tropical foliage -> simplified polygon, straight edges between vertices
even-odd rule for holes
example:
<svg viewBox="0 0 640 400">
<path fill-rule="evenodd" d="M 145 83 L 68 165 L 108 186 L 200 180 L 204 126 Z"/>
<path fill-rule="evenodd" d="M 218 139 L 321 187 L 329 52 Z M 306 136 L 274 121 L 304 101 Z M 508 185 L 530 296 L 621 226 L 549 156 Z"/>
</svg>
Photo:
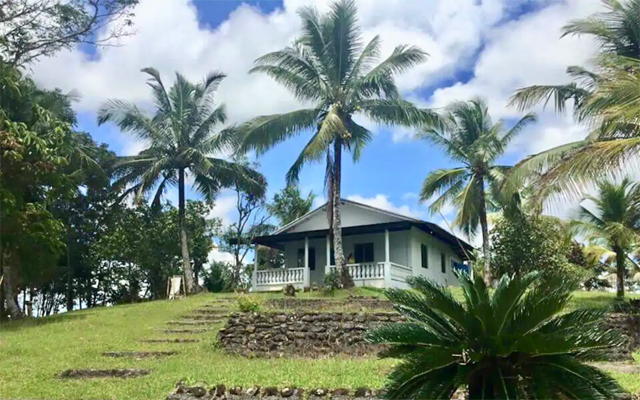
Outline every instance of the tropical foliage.
<svg viewBox="0 0 640 400">
<path fill-rule="evenodd" d="M 533 272 L 520 277 L 503 276 L 492 293 L 480 277 L 472 278 L 465 274 L 459 278 L 465 300 L 458 302 L 449 289 L 421 277 L 412 278 L 413 291 L 396 289 L 388 290 L 387 295 L 397 309 L 408 321 L 384 326 L 369 333 L 369 339 L 374 343 L 390 345 L 382 356 L 400 358 L 400 362 L 388 378 L 387 399 L 450 399 L 457 390 L 467 388 L 469 399 L 611 399 L 624 392 L 611 377 L 585 362 L 621 342 L 617 333 L 602 330 L 599 324 L 607 310 L 597 309 L 581 309 L 567 313 L 563 312 L 576 286 L 565 279 L 546 280 L 543 286 L 539 274 Z"/>
<path fill-rule="evenodd" d="M 372 140 L 372 132 L 354 120 L 354 116 L 359 115 L 380 124 L 411 126 L 421 124 L 431 114 L 420 110 L 402 99 L 394 80 L 395 76 L 425 61 L 427 54 L 416 47 L 404 45 L 397 46 L 387 58 L 380 62 L 381 39 L 377 36 L 365 44 L 358 24 L 356 6 L 352 0 L 342 0 L 332 4 L 328 13 L 322 16 L 316 9 L 308 7 L 301 8 L 298 13 L 302 21 L 302 34 L 291 46 L 265 55 L 257 59 L 251 73 L 265 73 L 288 89 L 301 101 L 311 104 L 311 107 L 283 114 L 260 116 L 244 125 L 245 137 L 243 149 L 255 151 L 259 155 L 288 138 L 309 132 L 309 139 L 287 174 L 288 183 L 296 183 L 303 165 L 312 162 L 324 161 L 326 166 L 326 181 L 330 205 L 329 209 L 336 263 L 342 272 L 346 273 L 342 242 L 340 212 L 342 151 L 351 152 L 354 162 L 359 159 L 366 144 Z"/>
<path fill-rule="evenodd" d="M 148 116 L 134 104 L 123 100 L 111 100 L 101 108 L 98 114 L 99 123 L 114 122 L 122 131 L 131 133 L 150 145 L 136 156 L 120 157 L 117 164 L 118 178 L 116 185 L 125 188 L 123 196 L 133 195 L 138 201 L 151 191 L 155 191 L 152 202 L 157 208 L 166 190 L 173 185 L 178 185 L 178 204 L 181 232 L 180 239 L 185 280 L 189 292 L 195 291 L 197 286 L 192 269 L 185 224 L 185 194 L 187 173 L 193 178 L 195 188 L 210 203 L 221 188 L 237 186 L 248 192 L 261 196 L 265 190 L 266 183 L 263 176 L 244 164 L 226 160 L 223 155 L 234 150 L 238 140 L 238 132 L 232 128 L 216 131 L 216 127 L 226 121 L 226 111 L 224 105 L 216 105 L 214 98 L 215 91 L 225 76 L 222 72 L 212 72 L 200 83 L 194 84 L 187 81 L 184 76 L 176 73 L 176 82 L 167 91 L 158 71 L 152 68 L 147 68 L 142 71 L 150 76 L 149 85 L 156 108 L 154 116 Z"/>
<path fill-rule="evenodd" d="M 578 219 L 571 221 L 570 226 L 576 234 L 582 235 L 590 242 L 615 254 L 617 297 L 624 297 L 625 287 L 625 280 L 628 266 L 635 267 L 635 263 L 628 258 L 639 242 L 638 231 L 640 227 L 640 186 L 625 178 L 619 183 L 604 181 L 598 182 L 598 191 L 596 196 L 585 196 L 585 201 L 578 209 L 579 215 Z M 600 253 L 600 259 L 605 254 Z"/>
<path fill-rule="evenodd" d="M 530 179 L 533 183 L 535 201 L 541 202 L 558 192 L 578 198 L 592 181 L 606 177 L 610 179 L 619 178 L 618 170 L 629 166 L 629 159 L 636 157 L 640 140 L 636 114 L 639 96 L 636 73 L 640 56 L 637 45 L 640 40 L 638 33 L 640 9 L 640 1 L 604 0 L 605 11 L 571 22 L 563 28 L 563 36 L 588 36 L 596 41 L 599 53 L 591 70 L 578 66 L 569 66 L 566 71 L 573 79 L 572 83 L 561 85 L 538 85 L 519 89 L 512 98 L 512 103 L 523 111 L 541 103 L 545 106 L 552 102 L 557 112 L 564 112 L 568 105 L 572 105 L 574 120 L 590 129 L 589 135 L 583 140 L 562 145 L 526 158 L 518 163 L 513 175 L 514 180 Z"/>
<path fill-rule="evenodd" d="M 440 211 L 446 204 L 451 204 L 458 210 L 454 223 L 468 236 L 473 236 L 480 226 L 483 245 L 485 276 L 489 279 L 490 273 L 489 264 L 490 260 L 487 212 L 493 202 L 488 197 L 490 187 L 497 187 L 505 181 L 505 176 L 511 170 L 510 166 L 496 164 L 497 158 L 504 153 L 507 146 L 516 135 L 527 125 L 535 120 L 534 114 L 528 114 L 513 125 L 510 129 L 506 129 L 502 121 L 493 123 L 486 104 L 482 99 L 475 99 L 468 102 L 457 102 L 448 106 L 442 116 L 426 126 L 424 130 L 417 134 L 418 138 L 426 140 L 441 148 L 452 160 L 461 165 L 454 168 L 434 170 L 424 181 L 420 195 L 421 201 L 430 201 L 434 195 L 439 196 L 430 204 L 430 210 L 435 213 Z"/>
</svg>

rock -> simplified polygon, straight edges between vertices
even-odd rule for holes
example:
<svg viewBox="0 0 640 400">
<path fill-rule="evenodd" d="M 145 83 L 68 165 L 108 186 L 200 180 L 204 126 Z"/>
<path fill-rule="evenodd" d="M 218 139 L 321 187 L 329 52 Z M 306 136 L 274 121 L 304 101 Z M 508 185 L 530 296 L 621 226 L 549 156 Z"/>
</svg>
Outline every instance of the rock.
<svg viewBox="0 0 640 400">
<path fill-rule="evenodd" d="M 360 387 L 362 388 L 357 388 L 354 395 L 357 398 L 371 397 L 372 395 L 372 391 L 368 388 Z"/>
<path fill-rule="evenodd" d="M 203 387 L 196 386 L 198 387 L 194 387 L 188 388 L 188 393 L 197 398 L 199 398 L 203 397 L 207 394 L 207 390 Z"/>
<path fill-rule="evenodd" d="M 252 388 L 247 388 L 245 392 L 248 396 L 252 397 L 258 395 L 260 391 L 260 387 L 250 387 Z"/>
<path fill-rule="evenodd" d="M 315 396 L 322 397 L 326 396 L 328 394 L 328 390 L 323 388 L 319 388 L 311 391 L 310 394 Z"/>
<path fill-rule="evenodd" d="M 281 397 L 286 398 L 290 397 L 294 394 L 294 390 L 291 388 L 290 388 L 286 387 L 288 388 L 283 388 L 280 392 Z"/>
<path fill-rule="evenodd" d="M 246 327 L 246 332 L 248 333 L 252 333 L 256 331 L 256 326 L 252 325 L 250 325 Z"/>
<path fill-rule="evenodd" d="M 335 389 L 331 391 L 331 395 L 332 397 L 337 396 L 347 396 L 349 395 L 349 391 L 348 389 L 338 388 L 340 389 Z"/>
<path fill-rule="evenodd" d="M 215 388 L 215 396 L 217 397 L 221 397 L 225 395 L 226 393 L 226 386 L 223 384 L 219 385 L 218 384 Z"/>
<path fill-rule="evenodd" d="M 279 314 L 281 315 L 275 315 L 273 318 L 274 322 L 280 322 L 278 323 L 286 322 L 287 320 L 287 316 L 283 314 Z"/>
<path fill-rule="evenodd" d="M 236 386 L 229 389 L 229 394 L 240 396 L 238 395 L 242 395 L 242 387 L 240 386 Z"/>
<path fill-rule="evenodd" d="M 262 396 L 265 397 L 277 396 L 279 395 L 279 391 L 278 388 L 274 387 L 267 387 L 263 389 L 263 391 Z"/>
</svg>

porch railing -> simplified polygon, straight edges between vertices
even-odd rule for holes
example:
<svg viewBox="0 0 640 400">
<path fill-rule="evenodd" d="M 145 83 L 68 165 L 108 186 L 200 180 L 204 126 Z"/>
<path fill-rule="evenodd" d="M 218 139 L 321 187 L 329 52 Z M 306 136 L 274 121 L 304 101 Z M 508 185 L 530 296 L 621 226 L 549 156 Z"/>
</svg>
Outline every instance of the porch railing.
<svg viewBox="0 0 640 400">
<path fill-rule="evenodd" d="M 385 262 L 371 262 L 369 263 L 347 264 L 347 266 L 349 273 L 354 280 L 377 279 L 384 278 L 384 270 Z M 329 266 L 332 270 L 336 268 L 336 266 Z"/>
<path fill-rule="evenodd" d="M 395 263 L 390 262 L 390 270 L 391 280 L 403 282 L 409 277 L 413 275 L 413 271 L 410 267 Z"/>
<path fill-rule="evenodd" d="M 274 285 L 278 284 L 301 283 L 304 281 L 304 268 L 293 268 L 291 269 L 282 268 L 278 269 L 260 270 L 256 271 L 256 281 L 257 285 Z"/>
</svg>

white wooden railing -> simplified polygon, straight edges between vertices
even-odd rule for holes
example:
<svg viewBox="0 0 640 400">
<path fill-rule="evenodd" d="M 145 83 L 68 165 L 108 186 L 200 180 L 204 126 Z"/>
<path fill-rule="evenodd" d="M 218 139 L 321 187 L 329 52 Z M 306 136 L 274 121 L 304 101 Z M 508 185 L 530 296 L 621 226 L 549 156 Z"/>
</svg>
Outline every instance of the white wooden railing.
<svg viewBox="0 0 640 400">
<path fill-rule="evenodd" d="M 404 282 L 408 277 L 412 276 L 413 273 L 410 267 L 395 263 L 390 262 L 390 270 L 391 280 Z"/>
<path fill-rule="evenodd" d="M 295 283 L 302 283 L 304 280 L 304 268 L 281 268 L 277 269 L 260 270 L 256 271 L 256 281 L 257 285 L 271 285 Z"/>
<path fill-rule="evenodd" d="M 371 262 L 369 263 L 347 264 L 347 266 L 349 273 L 354 280 L 377 279 L 384 278 L 384 270 L 385 262 Z M 329 266 L 332 270 L 336 268 L 336 266 Z"/>
</svg>

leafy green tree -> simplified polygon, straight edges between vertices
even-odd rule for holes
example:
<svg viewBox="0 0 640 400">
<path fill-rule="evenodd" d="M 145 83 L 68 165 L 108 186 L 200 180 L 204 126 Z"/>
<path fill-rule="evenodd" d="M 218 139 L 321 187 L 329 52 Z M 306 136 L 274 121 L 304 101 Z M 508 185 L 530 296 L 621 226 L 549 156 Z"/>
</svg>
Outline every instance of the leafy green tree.
<svg viewBox="0 0 640 400">
<path fill-rule="evenodd" d="M 64 225 L 47 209 L 47 204 L 60 196 L 66 196 L 72 187 L 70 178 L 63 169 L 76 154 L 70 123 L 45 107 L 41 100 L 49 94 L 39 89 L 32 80 L 23 76 L 19 70 L 0 61 L 0 154 L 2 158 L 0 165 L 0 248 L 0 264 L 2 268 L 4 301 L 12 318 L 22 317 L 22 313 L 14 299 L 18 289 L 25 281 L 35 279 L 43 280 L 52 273 L 51 269 L 64 249 Z"/>
<path fill-rule="evenodd" d="M 379 59 L 381 42 L 378 35 L 365 45 L 357 21 L 357 9 L 352 0 L 341 0 L 332 4 L 328 13 L 322 16 L 316 9 L 308 7 L 301 8 L 298 13 L 302 21 L 302 35 L 289 47 L 264 55 L 256 60 L 256 65 L 250 72 L 265 73 L 287 88 L 300 100 L 312 104 L 312 107 L 281 114 L 257 117 L 243 126 L 246 136 L 243 149 L 255 150 L 259 156 L 277 144 L 299 134 L 309 132 L 309 140 L 287 174 L 288 183 L 296 183 L 301 169 L 305 164 L 324 160 L 326 164 L 326 180 L 331 213 L 330 222 L 332 230 L 336 264 L 341 272 L 348 277 L 342 243 L 340 205 L 341 187 L 342 151 L 351 151 L 355 162 L 359 159 L 364 147 L 372 138 L 372 133 L 354 121 L 354 115 L 359 114 L 377 123 L 410 126 L 417 125 L 430 116 L 431 112 L 421 111 L 401 98 L 393 77 L 425 61 L 426 53 L 415 47 L 403 45 L 397 46 L 389 57 L 376 65 Z"/>
<path fill-rule="evenodd" d="M 568 67 L 567 72 L 574 82 L 560 85 L 536 85 L 519 89 L 512 97 L 511 103 L 523 111 L 541 103 L 546 107 L 551 102 L 557 113 L 563 113 L 568 106 L 572 106 L 574 119 L 579 123 L 586 126 L 591 132 L 585 139 L 556 147 L 528 157 L 518 163 L 513 173 L 514 179 L 529 179 L 534 182 L 534 197 L 539 203 L 554 194 L 573 195 L 580 196 L 589 183 L 615 171 L 630 157 L 634 157 L 640 144 L 639 129 L 636 117 L 638 112 L 637 101 L 640 97 L 637 72 L 640 65 L 639 35 L 640 23 L 640 1 L 603 0 L 605 11 L 596 13 L 588 17 L 572 21 L 562 28 L 562 36 L 589 36 L 597 44 L 598 56 L 592 70 L 577 66 Z"/>
<path fill-rule="evenodd" d="M 579 218 L 570 222 L 570 226 L 575 233 L 583 235 L 591 242 L 608 248 L 615 252 L 617 283 L 617 298 L 623 298 L 625 290 L 624 284 L 628 257 L 634 246 L 638 244 L 638 230 L 640 226 L 640 185 L 625 178 L 619 183 L 604 181 L 598 182 L 598 192 L 596 196 L 586 196 L 583 200 L 589 200 L 595 207 L 593 211 L 583 205 L 579 205 Z"/>
<path fill-rule="evenodd" d="M 386 398 L 394 399 L 450 399 L 458 389 L 467 387 L 469 399 L 595 399 L 606 400 L 615 398 L 625 392 L 615 380 L 597 368 L 584 362 L 621 343 L 619 335 L 612 331 L 604 331 L 599 324 L 607 311 L 602 309 L 582 309 L 564 313 L 576 284 L 561 278 L 542 282 L 538 273 L 530 273 L 521 277 L 502 276 L 494 291 L 490 291 L 480 276 L 472 278 L 465 273 L 459 277 L 464 299 L 459 302 L 449 289 L 421 277 L 412 278 L 410 283 L 414 291 L 391 289 L 386 292 L 395 307 L 409 321 L 380 327 L 369 333 L 369 338 L 373 343 L 390 345 L 382 355 L 401 359 L 388 378 Z"/>
<path fill-rule="evenodd" d="M 99 46 L 112 44 L 117 39 L 132 33 L 132 10 L 139 0 L 74 0 L 70 1 L 54 0 L 12 0 L 0 2 L 0 24 L 3 28 L 0 34 L 0 58 L 13 65 L 24 65 L 42 56 L 50 56 L 59 51 L 80 43 L 90 44 Z"/>
<path fill-rule="evenodd" d="M 503 154 L 511 140 L 527 125 L 535 120 L 534 114 L 527 114 L 508 130 L 502 121 L 493 123 L 484 100 L 476 99 L 466 102 L 456 102 L 448 106 L 442 116 L 424 129 L 417 137 L 428 141 L 439 147 L 454 161 L 462 165 L 448 169 L 439 169 L 431 172 L 424 181 L 420 195 L 422 201 L 429 201 L 435 194 L 439 197 L 429 206 L 432 212 L 438 212 L 449 202 L 458 210 L 454 223 L 469 236 L 474 236 L 479 226 L 482 235 L 484 262 L 484 271 L 486 279 L 490 279 L 489 237 L 487 215 L 489 187 L 504 181 L 505 176 L 512 167 L 496 164 L 497 158 Z"/>
<path fill-rule="evenodd" d="M 177 185 L 181 251 L 186 285 L 189 292 L 196 292 L 197 286 L 191 266 L 185 218 L 186 208 L 185 193 L 187 173 L 192 174 L 197 191 L 211 203 L 220 188 L 240 184 L 248 193 L 264 194 L 266 183 L 262 175 L 245 165 L 226 160 L 218 155 L 235 147 L 238 137 L 236 130 L 228 128 L 215 132 L 215 126 L 226 121 L 225 105 L 216 106 L 214 100 L 215 91 L 225 76 L 222 72 L 211 72 L 200 84 L 189 83 L 182 74 L 176 74 L 176 82 L 167 92 L 157 70 L 148 67 L 142 71 L 150 76 L 149 84 L 156 109 L 152 117 L 147 115 L 135 105 L 122 100 L 111 100 L 100 109 L 98 119 L 100 124 L 110 121 L 116 123 L 121 130 L 134 134 L 149 143 L 149 147 L 135 156 L 121 157 L 117 166 L 120 176 L 115 186 L 127 187 L 123 195 L 134 195 L 139 201 L 147 192 L 156 191 L 152 202 L 157 208 L 165 191 L 169 186 Z"/>
<path fill-rule="evenodd" d="M 230 286 L 225 282 L 228 277 L 228 273 L 231 269 L 228 263 L 222 262 L 214 262 L 210 264 L 209 269 L 204 271 L 204 286 L 209 292 L 213 293 L 217 293 L 222 292 Z"/>
<path fill-rule="evenodd" d="M 284 226 L 310 212 L 315 196 L 311 191 L 304 199 L 302 196 L 300 190 L 297 186 L 289 185 L 274 195 L 273 201 L 269 204 L 267 204 L 267 211 L 278 219 L 280 226 Z"/>
<path fill-rule="evenodd" d="M 546 216 L 528 215 L 523 215 L 516 218 L 509 218 L 501 217 L 496 220 L 491 232 L 491 246 L 492 262 L 491 267 L 493 276 L 513 275 L 521 276 L 537 270 L 545 277 L 554 276 L 576 277 L 571 274 L 579 268 L 571 266 L 568 257 L 571 251 L 572 240 L 566 229 L 558 219 Z"/>
</svg>

